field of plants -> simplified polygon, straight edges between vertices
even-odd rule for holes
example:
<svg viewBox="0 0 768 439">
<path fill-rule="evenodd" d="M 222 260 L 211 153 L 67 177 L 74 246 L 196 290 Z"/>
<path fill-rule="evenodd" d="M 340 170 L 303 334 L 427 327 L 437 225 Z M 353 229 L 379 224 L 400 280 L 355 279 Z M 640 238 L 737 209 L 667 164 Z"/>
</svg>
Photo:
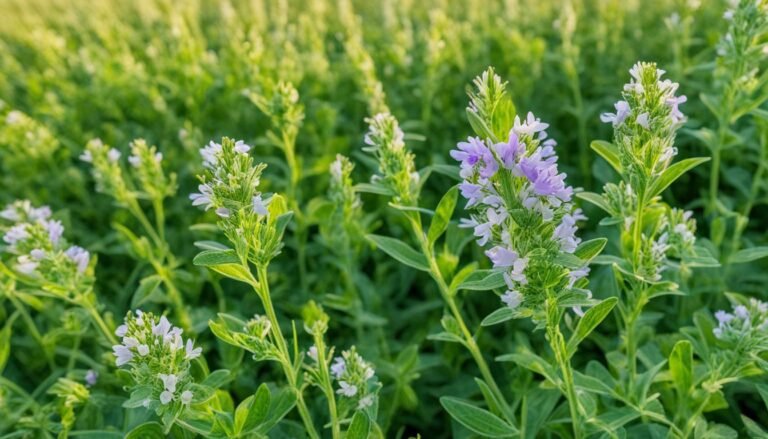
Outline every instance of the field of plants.
<svg viewBox="0 0 768 439">
<path fill-rule="evenodd" d="M 768 423 L 768 0 L 0 0 L 0 438 L 422 438 L 767 438 Z"/>
</svg>

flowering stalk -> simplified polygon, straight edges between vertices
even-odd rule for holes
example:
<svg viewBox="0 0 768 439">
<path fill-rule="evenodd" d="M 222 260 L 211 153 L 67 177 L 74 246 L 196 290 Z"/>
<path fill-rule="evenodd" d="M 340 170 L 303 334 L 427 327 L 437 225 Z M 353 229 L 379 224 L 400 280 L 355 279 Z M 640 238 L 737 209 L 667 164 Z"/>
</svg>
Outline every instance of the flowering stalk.
<svg viewBox="0 0 768 439">
<path fill-rule="evenodd" d="M 203 349 L 194 347 L 192 339 L 184 340 L 181 335 L 184 330 L 172 326 L 165 316 L 157 318 L 151 313 L 146 313 L 138 310 L 134 313 L 128 312 L 124 324 L 118 327 L 115 334 L 122 338 L 122 343 L 113 345 L 113 353 L 118 367 L 127 365 L 130 369 L 130 383 L 128 387 L 131 394 L 130 399 L 124 403 L 124 407 L 130 408 L 141 407 L 154 411 L 162 420 L 166 435 L 179 419 L 184 419 L 190 415 L 189 405 L 201 403 L 205 392 L 196 386 L 190 371 L 191 361 L 200 356 Z M 186 428 L 187 424 L 179 421 L 178 425 Z M 198 430 L 190 430 L 196 434 Z"/>
<path fill-rule="evenodd" d="M 69 244 L 63 237 L 64 228 L 60 220 L 51 219 L 51 209 L 46 206 L 35 208 L 28 200 L 13 202 L 0 212 L 0 218 L 11 221 L 12 225 L 5 230 L 3 241 L 6 245 L 4 252 L 13 255 L 15 259 L 13 270 L 4 270 L 12 279 L 46 292 L 48 295 L 85 309 L 108 342 L 114 342 L 114 336 L 101 316 L 93 289 L 93 265 L 88 251 L 78 246 Z M 34 325 L 22 305 L 14 296 L 22 293 L 14 290 L 9 296 L 31 329 Z M 34 329 L 35 338 L 39 338 L 39 332 Z"/>
<path fill-rule="evenodd" d="M 191 330 L 192 322 L 181 295 L 173 279 L 173 273 L 178 264 L 165 238 L 165 212 L 163 202 L 165 198 L 176 194 L 176 174 L 166 175 L 162 167 L 163 156 L 154 146 L 150 146 L 141 138 L 130 143 L 131 155 L 127 158 L 130 165 L 128 173 L 124 173 L 119 161 L 122 154 L 116 149 L 110 147 L 97 138 L 88 143 L 80 159 L 93 165 L 92 173 L 96 182 L 97 190 L 110 196 L 121 206 L 125 207 L 143 227 L 150 239 L 139 238 L 129 229 L 121 225 L 116 225 L 116 230 L 130 242 L 133 250 L 138 257 L 147 261 L 166 287 L 177 317 L 185 330 Z M 140 203 L 140 199 L 148 199 L 153 207 L 155 225 L 149 220 Z"/>
<path fill-rule="evenodd" d="M 268 131 L 267 136 L 271 143 L 282 150 L 288 167 L 288 183 L 286 189 L 286 197 L 290 208 L 294 213 L 296 224 L 295 232 L 300 280 L 303 293 L 308 290 L 306 261 L 307 229 L 306 221 L 301 208 L 301 201 L 300 184 L 303 178 L 302 163 L 297 159 L 296 150 L 296 139 L 304 118 L 304 109 L 299 103 L 299 93 L 291 83 L 279 82 L 275 87 L 270 98 L 254 93 L 249 94 L 251 101 L 265 114 L 271 119 L 273 126 L 277 132 Z"/>
<path fill-rule="evenodd" d="M 614 274 L 623 297 L 619 305 L 624 331 L 624 349 L 627 356 L 629 389 L 634 392 L 634 381 L 637 375 L 638 330 L 636 325 L 646 304 L 652 299 L 678 290 L 678 284 L 662 277 L 662 273 L 675 266 L 672 259 L 681 260 L 680 270 L 684 273 L 696 264 L 688 261 L 700 253 L 695 247 L 695 223 L 691 213 L 672 208 L 660 201 L 660 194 L 686 171 L 707 160 L 703 158 L 686 159 L 673 164 L 677 150 L 674 146 L 676 132 L 686 119 L 678 107 L 687 100 L 684 96 L 674 96 L 679 84 L 661 78 L 665 72 L 652 63 L 638 62 L 630 71 L 632 81 L 624 86 L 623 99 L 615 104 L 616 113 L 602 113 L 601 120 L 614 126 L 614 143 L 594 141 L 592 147 L 615 168 L 623 180 L 617 184 L 606 184 L 602 195 L 584 193 L 579 196 L 606 211 L 611 217 L 608 224 L 619 224 L 621 236 L 621 259 L 612 260 Z M 716 262 L 704 261 L 703 266 L 717 266 Z"/>
<path fill-rule="evenodd" d="M 718 58 L 715 73 L 716 96 L 705 94 L 701 98 L 717 119 L 717 133 L 712 133 L 702 129 L 699 137 L 705 140 L 712 152 L 712 162 L 709 179 L 710 185 L 707 212 L 713 214 L 724 210 L 723 206 L 719 204 L 718 195 L 722 150 L 734 145 L 732 129 L 743 116 L 761 105 L 768 97 L 764 85 L 768 79 L 768 72 L 759 70 L 765 50 L 764 37 L 768 29 L 768 3 L 764 0 L 733 0 L 730 8 L 724 14 L 724 19 L 729 22 L 728 31 L 721 40 L 717 49 Z"/>
<path fill-rule="evenodd" d="M 223 138 L 221 144 L 211 142 L 200 151 L 203 160 L 204 172 L 200 177 L 199 193 L 190 195 L 194 205 L 214 210 L 219 219 L 218 225 L 235 249 L 229 249 L 220 243 L 217 250 L 206 250 L 195 257 L 194 264 L 206 266 L 226 276 L 250 284 L 258 296 L 265 310 L 268 327 L 260 336 L 261 341 L 269 335 L 271 342 L 265 345 L 260 342 L 263 351 L 259 358 L 277 361 L 281 366 L 289 386 L 296 398 L 297 407 L 308 434 L 313 438 L 319 438 L 303 396 L 298 367 L 299 358 L 294 358 L 282 333 L 270 293 L 267 268 L 271 260 L 281 252 L 283 234 L 292 214 L 288 211 L 285 200 L 279 195 L 267 197 L 258 190 L 261 175 L 266 166 L 262 164 L 254 165 L 252 157 L 248 154 L 251 148 L 245 142 Z M 210 327 L 223 340 L 236 344 L 228 334 L 212 321 Z M 251 273 L 251 264 L 256 267 L 256 277 Z"/>
<path fill-rule="evenodd" d="M 452 157 L 461 163 L 460 177 L 464 180 L 459 187 L 467 202 L 466 208 L 472 218 L 463 221 L 462 226 L 472 228 L 478 244 L 484 247 L 496 273 L 501 274 L 506 292 L 500 297 L 505 306 L 490 315 L 484 324 L 494 324 L 513 318 L 531 317 L 539 328 L 544 328 L 563 381 L 558 383 L 569 404 L 574 437 L 582 437 L 584 421 L 574 381 L 574 375 L 570 362 L 576 346 L 607 314 L 614 305 L 614 300 L 595 302 L 586 287 L 589 261 L 605 246 L 605 239 L 582 243 L 576 235 L 576 222 L 587 218 L 572 204 L 574 190 L 564 182 L 566 175 L 558 171 L 555 141 L 546 134 L 547 125 L 530 113 L 523 120 L 517 115 L 512 122 L 511 102 L 505 93 L 505 83 L 490 69 L 475 80 L 477 91 L 471 94 L 471 102 L 467 112 L 477 134 L 484 137 L 471 137 L 450 153 Z M 577 328 L 571 341 L 566 342 L 560 326 L 566 309 L 571 308 L 577 316 L 585 316 L 583 306 L 591 306 L 589 322 L 592 326 L 580 333 Z"/>
<path fill-rule="evenodd" d="M 511 422 L 514 416 L 491 372 L 474 337 L 468 328 L 456 301 L 457 287 L 448 283 L 442 271 L 435 250 L 435 242 L 446 230 L 456 202 L 457 193 L 455 189 L 449 192 L 440 204 L 444 206 L 439 217 L 433 219 L 429 232 L 425 234 L 418 208 L 418 194 L 421 183 L 419 173 L 415 171 L 413 154 L 405 148 L 404 135 L 395 118 L 387 113 L 381 113 L 369 119 L 369 131 L 365 138 L 366 150 L 376 155 L 379 162 L 380 173 L 373 177 L 372 182 L 379 188 L 376 192 L 390 194 L 393 200 L 390 204 L 401 211 L 410 225 L 412 236 L 418 244 L 422 259 L 418 265 L 408 264 L 414 267 L 428 272 L 435 282 L 448 309 L 451 317 L 443 320 L 445 328 L 460 340 L 470 353 L 478 367 L 484 380 L 502 406 L 504 414 Z M 385 251 L 399 260 L 403 260 L 393 246 L 397 240 L 368 234 L 368 238 Z M 468 274 L 467 270 L 461 270 L 460 273 Z"/>
</svg>

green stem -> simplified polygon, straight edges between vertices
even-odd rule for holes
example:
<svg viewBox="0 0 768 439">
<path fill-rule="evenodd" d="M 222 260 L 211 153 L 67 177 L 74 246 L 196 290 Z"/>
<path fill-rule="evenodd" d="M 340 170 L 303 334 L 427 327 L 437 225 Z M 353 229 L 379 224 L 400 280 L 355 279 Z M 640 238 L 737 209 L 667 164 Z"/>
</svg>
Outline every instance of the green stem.
<svg viewBox="0 0 768 439">
<path fill-rule="evenodd" d="M 156 262 L 152 262 L 156 272 L 166 286 L 168 291 L 168 295 L 174 306 L 177 318 L 182 328 L 187 331 L 192 332 L 193 328 L 191 318 L 186 308 L 181 294 L 175 285 L 168 270 L 163 266 Z"/>
<path fill-rule="evenodd" d="M 111 345 L 117 345 L 118 342 L 113 333 L 108 327 L 96 309 L 94 305 L 88 302 L 86 302 L 81 304 L 82 307 L 86 309 L 96 325 L 100 330 L 107 340 Z"/>
<path fill-rule="evenodd" d="M 473 335 L 469 330 L 450 290 L 439 268 L 432 249 L 427 240 L 421 228 L 420 220 L 416 220 L 409 218 L 415 235 L 421 246 L 422 251 L 429 261 L 430 275 L 436 283 L 443 299 L 448 307 L 452 315 L 457 321 L 466 346 L 478 367 L 484 380 L 495 396 L 501 406 L 504 415 L 510 422 L 514 423 L 514 414 L 491 373 L 490 369 L 481 352 Z"/>
<path fill-rule="evenodd" d="M 696 424 L 697 419 L 702 415 L 704 409 L 709 402 L 712 394 L 708 393 L 706 397 L 702 402 L 697 408 L 693 415 L 689 418 L 685 425 L 682 436 L 683 439 L 687 439 L 690 435 Z"/>
<path fill-rule="evenodd" d="M 558 316 L 554 319 L 548 318 L 548 326 L 547 331 L 550 344 L 563 377 L 566 398 L 568 401 L 571 417 L 572 426 L 575 439 L 579 439 L 583 437 L 581 429 L 581 419 L 580 408 L 577 395 L 576 393 L 572 369 L 567 351 L 567 346 L 563 335 L 560 329 L 560 322 L 562 314 L 561 310 L 557 306 L 555 297 L 548 297 L 546 303 L 548 316 L 554 314 Z M 548 291 L 548 295 L 552 294 Z"/>
<path fill-rule="evenodd" d="M 271 299 L 267 275 L 267 270 L 265 265 L 259 265 L 257 269 L 258 282 L 259 288 L 258 293 L 262 302 L 271 325 L 273 337 L 282 356 L 280 363 L 290 386 L 296 395 L 296 404 L 301 418 L 309 435 L 313 439 L 319 439 L 320 437 L 315 428 L 310 414 L 303 397 L 302 391 L 297 384 L 297 374 L 292 365 L 290 352 L 286 341 L 282 333 Z"/>
<path fill-rule="evenodd" d="M 15 295 L 15 291 L 11 291 L 5 296 L 7 296 L 23 319 L 31 335 L 40 346 L 45 356 L 51 370 L 55 370 L 56 366 L 54 362 L 52 353 L 47 349 L 42 336 L 38 330 L 36 324 L 27 311 L 25 306 L 19 300 Z"/>
<path fill-rule="evenodd" d="M 321 375 L 322 387 L 327 400 L 333 439 L 341 439 L 341 431 L 338 418 L 338 414 L 334 392 L 331 384 L 331 380 L 325 355 L 326 348 L 323 340 L 322 335 L 315 335 L 315 345 L 317 349 L 319 370 Z"/>
</svg>

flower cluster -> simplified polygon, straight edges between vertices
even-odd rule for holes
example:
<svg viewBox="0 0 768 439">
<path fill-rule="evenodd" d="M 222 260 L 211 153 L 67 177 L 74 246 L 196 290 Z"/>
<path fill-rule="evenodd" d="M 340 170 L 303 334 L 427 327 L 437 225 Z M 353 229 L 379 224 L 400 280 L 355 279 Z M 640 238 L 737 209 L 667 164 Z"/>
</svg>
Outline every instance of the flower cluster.
<svg viewBox="0 0 768 439">
<path fill-rule="evenodd" d="M 748 299 L 734 295 L 731 299 L 735 299 L 731 312 L 721 310 L 714 313 L 718 325 L 712 330 L 717 342 L 717 348 L 711 351 L 707 360 L 711 367 L 715 372 L 716 378 L 740 377 L 749 371 L 748 365 L 754 363 L 766 370 L 768 366 L 761 357 L 768 349 L 768 304 L 753 298 Z"/>
<path fill-rule="evenodd" d="M 330 214 L 320 216 L 320 232 L 328 248 L 339 254 L 349 251 L 355 239 L 363 235 L 362 227 L 363 221 L 362 201 L 355 189 L 351 174 L 355 165 L 346 157 L 342 155 L 337 155 L 336 160 L 330 164 L 330 183 L 328 191 L 328 197 Z"/>
<path fill-rule="evenodd" d="M 355 346 L 350 349 L 342 352 L 342 355 L 335 357 L 330 367 L 331 374 L 338 384 L 337 394 L 351 401 L 356 402 L 356 406 L 359 411 L 373 405 L 376 397 L 375 391 L 375 373 L 373 367 L 360 356 L 356 351 Z"/>
<path fill-rule="evenodd" d="M 768 303 L 763 302 L 756 299 L 750 299 L 747 304 L 739 304 L 734 306 L 731 313 L 723 310 L 717 311 L 715 315 L 718 325 L 713 331 L 716 338 L 725 342 L 738 344 L 747 342 L 752 339 L 761 339 L 763 343 L 768 343 Z"/>
<path fill-rule="evenodd" d="M 159 414 L 169 411 L 177 411 L 192 402 L 194 382 L 190 372 L 190 361 L 200 356 L 202 349 L 195 347 L 192 339 L 183 340 L 182 329 L 172 326 L 165 316 L 157 318 L 151 313 L 137 312 L 127 314 L 124 324 L 117 328 L 115 334 L 122 339 L 120 344 L 112 347 L 117 366 L 129 366 L 132 379 L 132 399 L 138 394 L 142 396 L 141 405 L 149 409 L 155 409 Z"/>
<path fill-rule="evenodd" d="M 266 168 L 265 164 L 254 165 L 254 160 L 249 154 L 251 147 L 242 141 L 235 141 L 225 137 L 220 144 L 212 141 L 200 150 L 204 169 L 204 173 L 198 176 L 200 180 L 199 193 L 190 194 L 193 206 L 203 206 L 206 210 L 213 209 L 220 219 L 220 224 L 226 236 L 237 246 L 254 261 L 267 261 L 276 255 L 282 247 L 281 238 L 282 230 L 278 231 L 276 225 L 279 216 L 287 211 L 283 198 L 276 195 L 269 197 L 261 193 L 258 189 L 262 172 Z"/>
<path fill-rule="evenodd" d="M 389 113 L 380 113 L 365 120 L 369 125 L 369 130 L 365 136 L 364 141 L 367 146 L 362 149 L 377 156 L 379 164 L 379 175 L 375 175 L 372 180 L 375 183 L 380 183 L 393 194 L 397 203 L 409 206 L 413 205 L 417 200 L 419 182 L 420 178 L 414 164 L 414 156 L 405 146 L 403 132 L 400 128 L 397 119 Z"/>
<path fill-rule="evenodd" d="M 688 99 L 684 96 L 674 96 L 680 84 L 661 78 L 666 71 L 658 69 L 654 63 L 637 62 L 629 71 L 631 78 L 629 83 L 624 86 L 623 98 L 614 105 L 616 113 L 603 113 L 600 117 L 603 122 L 612 123 L 614 130 L 614 140 L 619 152 L 619 157 L 622 165 L 629 175 L 641 176 L 645 178 L 658 175 L 667 167 L 678 151 L 673 145 L 676 131 L 686 119 L 678 107 Z"/>
<path fill-rule="evenodd" d="M 157 200 L 161 199 L 167 196 L 172 196 L 176 190 L 176 174 L 166 176 L 161 165 L 163 157 L 162 153 L 157 151 L 156 146 L 149 146 L 144 139 L 137 139 L 130 143 L 131 155 L 127 158 L 134 171 L 140 186 L 150 199 Z"/>
<path fill-rule="evenodd" d="M 79 246 L 69 244 L 63 237 L 64 229 L 61 221 L 51 218 L 51 210 L 48 206 L 34 207 L 28 200 L 21 200 L 6 206 L 0 213 L 0 218 L 10 221 L 11 225 L 5 229 L 3 236 L 5 251 L 16 256 L 15 270 L 24 275 L 77 290 L 77 286 L 90 277 L 88 270 L 90 263 L 90 253 Z"/>
<path fill-rule="evenodd" d="M 506 141 L 494 142 L 475 137 L 459 143 L 456 150 L 451 151 L 451 157 L 460 162 L 462 182 L 460 186 L 461 193 L 467 200 L 466 208 L 471 211 L 471 219 L 462 221 L 461 226 L 472 228 L 479 245 L 490 247 L 486 252 L 495 269 L 503 269 L 507 290 L 501 299 L 513 310 L 523 303 L 530 307 L 542 302 L 541 286 L 554 284 L 551 279 L 537 275 L 534 279 L 527 273 L 543 273 L 555 271 L 554 285 L 561 281 L 564 287 L 573 289 L 589 273 L 585 267 L 569 270 L 555 263 L 554 259 L 561 253 L 573 253 L 581 240 L 576 236 L 576 222 L 587 218 L 571 202 L 574 190 L 565 183 L 565 174 L 559 172 L 554 148 L 557 143 L 546 134 L 547 125 L 529 112 L 525 120 L 516 117 Z M 467 111 L 475 111 L 476 104 Z"/>
<path fill-rule="evenodd" d="M 99 139 L 94 139 L 89 141 L 84 152 L 81 154 L 80 159 L 85 162 L 90 163 L 93 165 L 92 174 L 95 180 L 97 190 L 110 195 L 115 198 L 117 202 L 124 205 L 129 203 L 134 198 L 124 178 L 120 165 L 119 160 L 122 155 L 120 151 L 105 144 Z"/>
</svg>

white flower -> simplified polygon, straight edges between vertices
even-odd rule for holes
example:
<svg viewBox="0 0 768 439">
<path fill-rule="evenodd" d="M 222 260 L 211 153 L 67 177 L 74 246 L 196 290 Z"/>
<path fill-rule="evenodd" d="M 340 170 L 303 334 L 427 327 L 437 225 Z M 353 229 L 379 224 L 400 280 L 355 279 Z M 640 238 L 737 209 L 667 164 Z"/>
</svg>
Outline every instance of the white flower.
<svg viewBox="0 0 768 439">
<path fill-rule="evenodd" d="M 180 399 L 182 403 L 186 405 L 190 403 L 193 398 L 193 394 L 190 390 L 186 390 L 181 393 Z"/>
<path fill-rule="evenodd" d="M 522 303 L 523 297 L 518 291 L 509 290 L 501 296 L 501 300 L 511 309 L 516 309 Z"/>
<path fill-rule="evenodd" d="M 262 198 L 262 194 L 254 196 L 252 200 L 253 210 L 256 214 L 261 215 L 268 215 L 268 211 L 267 206 L 271 199 L 266 200 L 266 203 Z"/>
<path fill-rule="evenodd" d="M 43 223 L 49 235 L 49 239 L 54 246 L 57 245 L 64 231 L 64 228 L 61 222 L 57 220 L 50 220 Z"/>
<path fill-rule="evenodd" d="M 341 357 L 336 357 L 334 360 L 334 364 L 331 365 L 331 372 L 337 379 L 341 377 L 344 373 L 346 369 L 346 364 L 345 360 Z"/>
<path fill-rule="evenodd" d="M 535 117 L 532 112 L 528 112 L 525 122 L 521 122 L 519 116 L 515 116 L 514 124 L 512 129 L 516 134 L 521 135 L 532 135 L 538 132 L 544 131 L 549 125 L 540 121 L 540 119 Z"/>
<path fill-rule="evenodd" d="M 218 163 L 218 156 L 222 150 L 222 145 L 214 142 L 210 141 L 208 145 L 204 147 L 200 150 L 200 154 L 203 159 L 203 166 L 210 169 L 214 169 Z"/>
<path fill-rule="evenodd" d="M 119 337 L 124 337 L 128 330 L 127 325 L 123 324 L 123 325 L 118 326 L 115 332 L 115 336 L 116 335 Z"/>
<path fill-rule="evenodd" d="M 107 157 L 110 162 L 115 163 L 118 161 L 121 155 L 121 152 L 115 148 L 111 148 L 108 152 Z"/>
<path fill-rule="evenodd" d="M 630 114 L 631 110 L 629 106 L 628 102 L 622 100 L 615 103 L 614 108 L 615 106 L 616 113 L 608 113 L 608 112 L 600 114 L 600 120 L 605 123 L 612 123 L 613 127 L 620 125 L 626 118 Z"/>
<path fill-rule="evenodd" d="M 339 381 L 340 390 L 338 388 L 337 393 L 347 397 L 353 397 L 357 392 L 357 386 L 346 383 L 348 382 L 343 381 Z"/>
<path fill-rule="evenodd" d="M 132 337 L 124 337 L 122 341 L 123 341 L 123 345 L 129 348 L 134 348 L 138 346 L 139 342 L 136 338 Z"/>
<path fill-rule="evenodd" d="M 202 348 L 198 347 L 199 348 L 194 348 L 194 344 L 192 340 L 188 338 L 186 345 L 185 351 L 186 351 L 185 355 L 185 359 L 194 359 L 200 356 L 202 351 Z"/>
<path fill-rule="evenodd" d="M 141 160 L 139 156 L 135 155 L 131 155 L 128 159 L 129 163 L 134 167 L 138 168 L 140 166 L 141 162 Z"/>
<path fill-rule="evenodd" d="M 13 245 L 20 241 L 27 239 L 30 235 L 26 230 L 26 224 L 20 224 L 10 228 L 4 235 L 3 239 L 7 244 Z"/>
<path fill-rule="evenodd" d="M 230 214 L 230 210 L 224 207 L 219 207 L 221 208 L 216 209 L 215 213 L 220 217 L 225 218 L 229 218 Z"/>
<path fill-rule="evenodd" d="M 39 264 L 27 255 L 23 255 L 17 258 L 17 262 L 18 260 L 16 267 L 17 271 L 23 274 L 27 275 L 31 275 L 38 268 Z"/>
<path fill-rule="evenodd" d="M 203 205 L 207 211 L 209 209 L 213 206 L 211 198 L 214 194 L 213 193 L 213 189 L 207 184 L 202 184 L 198 186 L 200 193 L 196 193 L 190 194 L 189 198 L 192 200 L 192 206 L 198 206 Z"/>
<path fill-rule="evenodd" d="M 137 348 L 138 353 L 142 356 L 146 356 L 149 352 L 149 347 L 145 344 L 140 344 Z"/>
<path fill-rule="evenodd" d="M 78 246 L 72 246 L 66 250 L 65 255 L 69 258 L 76 264 L 77 270 L 79 274 L 83 274 L 88 266 L 90 260 L 90 256 L 89 252 L 82 248 Z"/>
<path fill-rule="evenodd" d="M 171 324 L 165 316 L 161 316 L 159 322 L 155 325 L 152 326 L 152 333 L 157 336 L 166 337 L 171 329 Z"/>
<path fill-rule="evenodd" d="M 649 115 L 648 113 L 641 113 L 636 119 L 636 123 L 640 125 L 645 129 L 649 129 L 650 124 Z"/>
<path fill-rule="evenodd" d="M 86 374 L 85 377 L 85 381 L 86 383 L 89 387 L 95 385 L 98 379 L 98 372 L 92 369 L 89 369 Z"/>
<path fill-rule="evenodd" d="M 373 394 L 369 394 L 359 400 L 357 409 L 362 410 L 369 407 L 373 404 L 374 400 L 374 396 Z"/>
<path fill-rule="evenodd" d="M 163 391 L 160 395 L 160 401 L 163 405 L 167 405 L 169 403 L 173 400 L 173 393 L 168 391 Z"/>
<path fill-rule="evenodd" d="M 243 154 L 247 154 L 251 148 L 249 145 L 245 144 L 243 140 L 239 140 L 235 143 L 234 150 L 237 152 Z"/>
<path fill-rule="evenodd" d="M 165 390 L 172 392 L 172 393 L 176 391 L 176 387 L 178 380 L 177 375 L 173 374 L 159 374 L 158 377 L 163 383 Z"/>
<path fill-rule="evenodd" d="M 316 346 L 314 345 L 308 349 L 307 355 L 316 362 L 318 361 L 318 351 Z"/>
<path fill-rule="evenodd" d="M 30 251 L 30 256 L 34 259 L 38 261 L 39 261 L 45 258 L 46 254 L 45 250 L 39 249 L 34 249 Z"/>
<path fill-rule="evenodd" d="M 121 345 L 114 345 L 113 348 L 113 353 L 116 358 L 116 364 L 118 367 L 125 364 L 129 363 L 133 358 L 133 354 L 129 348 L 125 346 Z"/>
<path fill-rule="evenodd" d="M 92 154 L 90 150 L 85 150 L 79 157 L 80 160 L 88 163 L 92 163 L 93 162 L 93 158 Z"/>
</svg>

